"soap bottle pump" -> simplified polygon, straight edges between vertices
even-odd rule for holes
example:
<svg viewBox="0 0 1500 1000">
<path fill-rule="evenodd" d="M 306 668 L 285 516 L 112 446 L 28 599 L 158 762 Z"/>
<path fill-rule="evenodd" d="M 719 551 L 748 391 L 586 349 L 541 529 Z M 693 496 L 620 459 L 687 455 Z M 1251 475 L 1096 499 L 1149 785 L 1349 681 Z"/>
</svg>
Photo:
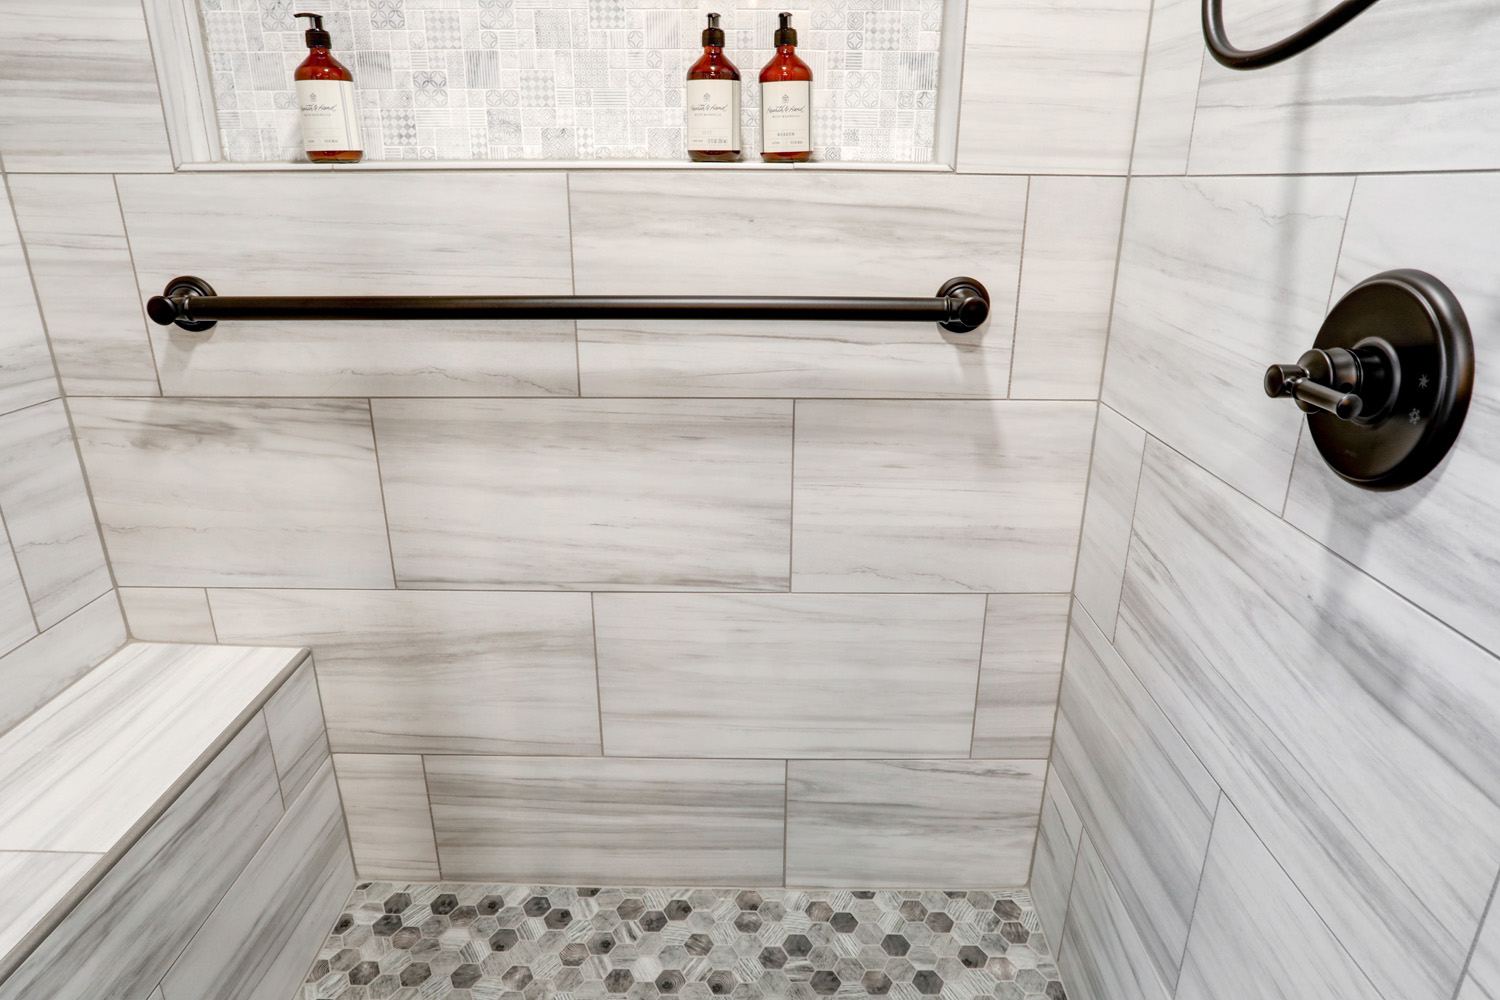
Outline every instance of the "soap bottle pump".
<svg viewBox="0 0 1500 1000">
<path fill-rule="evenodd" d="M 790 25 L 791 14 L 783 11 L 779 16 L 780 27 L 773 36 L 777 51 L 759 74 L 761 89 L 761 136 L 762 160 L 769 162 L 805 162 L 811 158 L 811 106 L 812 70 L 796 55 L 797 33 Z"/>
<path fill-rule="evenodd" d="M 324 29 L 322 16 L 314 13 L 297 13 L 294 17 L 311 19 L 311 27 L 304 33 L 310 54 L 296 69 L 294 74 L 304 147 L 310 161 L 321 163 L 356 163 L 363 157 L 355 92 L 352 73 L 330 53 L 331 35 Z"/>
<path fill-rule="evenodd" d="M 686 105 L 687 147 L 690 158 L 695 161 L 728 162 L 740 158 L 741 77 L 739 71 L 724 55 L 725 33 L 719 24 L 719 13 L 708 13 L 706 29 L 702 33 L 703 55 L 689 68 Z"/>
</svg>

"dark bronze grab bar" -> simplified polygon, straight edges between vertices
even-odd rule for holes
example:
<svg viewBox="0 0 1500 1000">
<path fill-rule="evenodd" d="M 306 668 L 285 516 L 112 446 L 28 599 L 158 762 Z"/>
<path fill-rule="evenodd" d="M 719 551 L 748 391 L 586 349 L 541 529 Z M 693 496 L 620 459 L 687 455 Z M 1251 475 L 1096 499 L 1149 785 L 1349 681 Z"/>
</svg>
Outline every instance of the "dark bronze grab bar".
<svg viewBox="0 0 1500 1000">
<path fill-rule="evenodd" d="M 220 296 L 201 278 L 183 276 L 169 282 L 163 294 L 149 299 L 146 312 L 155 323 L 196 331 L 211 329 L 219 320 L 504 319 L 570 319 L 789 320 L 933 322 L 952 332 L 972 332 L 986 321 L 990 303 L 986 288 L 974 278 L 951 278 L 931 297 L 758 297 L 736 296 L 434 296 L 270 297 Z"/>
<path fill-rule="evenodd" d="M 1257 69 L 1272 65 L 1305 51 L 1344 26 L 1378 0 L 1343 0 L 1336 6 L 1299 31 L 1273 44 L 1254 50 L 1239 49 L 1228 40 L 1223 19 L 1223 0 L 1203 0 L 1202 16 L 1203 32 L 1208 49 L 1217 62 L 1229 68 L 1241 70 Z"/>
</svg>

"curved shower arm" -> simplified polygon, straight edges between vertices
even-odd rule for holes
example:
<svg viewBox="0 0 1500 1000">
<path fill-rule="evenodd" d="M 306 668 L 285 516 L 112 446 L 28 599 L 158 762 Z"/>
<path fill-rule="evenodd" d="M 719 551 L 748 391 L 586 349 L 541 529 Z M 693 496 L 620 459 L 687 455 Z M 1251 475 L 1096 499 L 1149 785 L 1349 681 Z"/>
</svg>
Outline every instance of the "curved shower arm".
<svg viewBox="0 0 1500 1000">
<path fill-rule="evenodd" d="M 1246 70 L 1270 66 L 1308 49 L 1341 28 L 1374 4 L 1378 0 L 1343 0 L 1335 7 L 1301 30 L 1271 45 L 1252 50 L 1239 49 L 1229 42 L 1226 36 L 1223 18 L 1223 0 L 1203 0 L 1203 32 L 1209 51 L 1220 64 L 1233 69 Z"/>
</svg>

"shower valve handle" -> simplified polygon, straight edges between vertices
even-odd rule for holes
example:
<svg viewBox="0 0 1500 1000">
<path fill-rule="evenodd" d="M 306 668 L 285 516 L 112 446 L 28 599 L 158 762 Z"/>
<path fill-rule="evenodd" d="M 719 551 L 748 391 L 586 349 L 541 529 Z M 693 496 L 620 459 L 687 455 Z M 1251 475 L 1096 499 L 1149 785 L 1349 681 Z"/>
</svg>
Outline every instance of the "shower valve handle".
<svg viewBox="0 0 1500 1000">
<path fill-rule="evenodd" d="M 1354 420 L 1365 411 L 1365 403 L 1359 394 L 1363 378 L 1361 359 L 1351 351 L 1341 348 L 1331 348 L 1327 350 L 1314 349 L 1304 353 L 1295 365 L 1272 365 L 1267 369 L 1264 384 L 1267 395 L 1273 397 L 1291 397 L 1304 412 L 1324 411 L 1345 420 Z"/>
</svg>

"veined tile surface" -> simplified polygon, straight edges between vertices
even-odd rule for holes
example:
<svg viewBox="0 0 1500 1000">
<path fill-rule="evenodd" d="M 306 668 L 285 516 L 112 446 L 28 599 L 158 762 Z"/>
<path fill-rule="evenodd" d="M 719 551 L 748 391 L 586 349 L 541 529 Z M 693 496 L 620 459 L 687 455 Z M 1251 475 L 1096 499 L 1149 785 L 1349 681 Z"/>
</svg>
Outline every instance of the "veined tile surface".
<svg viewBox="0 0 1500 1000">
<path fill-rule="evenodd" d="M 392 586 L 390 559 L 368 404 L 365 400 L 247 400 L 72 398 L 70 406 L 117 582 L 127 586 Z"/>
<path fill-rule="evenodd" d="M 119 596 L 133 637 L 139 640 L 185 642 L 213 644 L 219 641 L 213 624 L 206 591 L 200 588 L 153 588 L 127 587 L 119 589 Z"/>
<path fill-rule="evenodd" d="M 0 737 L 0 850 L 107 852 L 259 695 L 297 660 L 299 651 L 184 645 L 138 644 L 127 647 Z"/>
<path fill-rule="evenodd" d="M 1095 404 L 1080 402 L 981 401 L 811 401 L 797 402 L 793 583 L 796 590 L 1064 592 L 1071 587 Z"/>
<path fill-rule="evenodd" d="M 0 541 L 5 542 L 0 547 L 0 649 L 7 653 L 26 642 L 39 633 L 15 556 L 7 537 L 0 531 Z"/>
<path fill-rule="evenodd" d="M 787 769 L 786 881 L 792 884 L 857 886 L 871 883 L 903 887 L 973 883 L 1014 884 L 1025 880 L 1030 866 L 1046 769 L 1045 760 L 847 761 L 792 761 Z"/>
<path fill-rule="evenodd" d="M 119 187 L 142 299 L 159 293 L 177 275 L 197 274 L 225 295 L 472 295 L 572 293 L 566 178 L 560 174 L 418 172 L 325 175 L 318 173 L 214 173 L 119 178 Z M 450 321 L 419 323 L 395 321 L 321 321 L 223 322 L 204 334 L 149 324 L 165 394 L 190 396 L 573 395 L 578 387 L 573 323 L 560 321 Z M 308 239 L 309 232 L 328 233 L 327 239 Z"/>
<path fill-rule="evenodd" d="M 309 657 L 281 686 L 266 703 L 263 711 L 276 763 L 283 801 L 288 804 L 294 801 L 327 761 L 329 752 L 313 661 Z"/>
<path fill-rule="evenodd" d="M 1149 441 L 1116 645 L 1146 688 L 1352 957 L 1382 989 L 1411 1000 L 1451 997 L 1500 865 L 1500 816 L 1494 761 L 1500 758 L 1500 678 L 1492 656 L 1336 556 L 1319 550 L 1307 536 L 1155 442 Z M 1398 928 L 1404 944 L 1398 955 L 1388 944 Z"/>
<path fill-rule="evenodd" d="M 974 0 L 968 7 L 958 168 L 964 172 L 1124 174 L 1128 166 L 1143 51 L 1151 0 L 1086 0 L 1064 4 L 1043 0 Z"/>
<path fill-rule="evenodd" d="M 217 590 L 210 592 L 214 616 L 224 642 L 311 646 L 334 751 L 376 753 L 423 752 L 598 754 L 601 743 L 589 596 L 582 594 L 483 593 L 397 591 Z"/>
<path fill-rule="evenodd" d="M 637 1000 L 661 997 L 809 1000 L 822 996 L 936 997 L 940 1000 L 1066 1000 L 1067 995 L 1027 893 L 1022 890 L 851 890 L 570 887 L 508 884 L 364 882 L 355 888 L 309 975 L 298 1000 L 350 996 L 351 988 L 399 1000 L 458 1000 L 471 996 L 624 996 Z"/>
<path fill-rule="evenodd" d="M 67 687 L 127 642 L 126 628 L 114 593 L 109 591 L 79 611 L 0 657 L 0 688 L 7 696 L 0 704 L 0 734 Z"/>
<path fill-rule="evenodd" d="M 1460 996 L 1464 1000 L 1492 1000 L 1500 995 L 1500 913 L 1496 913 L 1493 909 L 1481 928 L 1470 959 L 1466 985 Z"/>
<path fill-rule="evenodd" d="M 0 412 L 7 412 L 55 398 L 60 394 L 58 379 L 52 364 L 48 342 L 32 286 L 26 256 L 9 200 L 5 199 L 0 206 L 0 348 L 4 351 L 5 363 L 0 369 Z"/>
<path fill-rule="evenodd" d="M 792 454 L 792 403 L 788 401 L 593 400 L 501 401 L 375 400 L 373 407 L 397 578 L 399 586 L 508 589 L 785 590 L 787 586 Z"/>
<path fill-rule="evenodd" d="M 785 765 L 782 761 L 444 756 L 424 757 L 441 870 L 448 878 L 485 878 L 509 872 L 533 872 L 558 881 L 595 880 L 604 875 L 626 875 L 631 882 L 775 885 L 783 880 Z"/>
<path fill-rule="evenodd" d="M 1065 594 L 992 594 L 987 597 L 983 653 L 978 687 L 971 756 L 987 758 L 1045 758 L 1050 755 L 1067 624 L 1069 597 Z"/>
<path fill-rule="evenodd" d="M 1161 980 L 1147 948 L 1136 934 L 1131 918 L 1086 833 L 1080 848 L 1068 906 L 1067 921 L 1059 948 L 1060 963 L 1072 996 L 1081 1000 L 1172 1000 L 1172 989 Z"/>
<path fill-rule="evenodd" d="M 979 595 L 683 595 L 601 594 L 594 597 L 604 748 L 609 754 L 696 757 L 815 757 L 966 756 L 969 750 L 985 599 Z"/>
<path fill-rule="evenodd" d="M 101 855 L 92 853 L 0 851 L 0 884 L 5 885 L 6 905 L 0 912 L 0 957 L 8 954 L 20 941 L 101 859 Z"/>
<path fill-rule="evenodd" d="M 954 397 L 1006 396 L 1026 194 L 1025 178 L 859 174 L 663 173 L 592 171 L 569 176 L 577 287 L 579 294 L 661 294 L 930 296 L 949 278 L 967 274 L 982 282 L 992 297 L 991 321 L 971 334 L 946 333 L 933 323 L 585 321 L 579 323 L 580 384 L 584 395 Z M 795 239 L 767 220 L 767 205 L 795 204 Z M 1066 345 L 1045 346 L 1047 357 L 1062 356 Z M 712 237 L 703 235 L 704 219 L 712 219 Z"/>
<path fill-rule="evenodd" d="M 1133 174 L 1184 174 L 1187 169 L 1200 77 L 1204 64 L 1210 60 L 1202 37 L 1200 0 L 1154 0 L 1135 132 L 1131 170 Z M 1234 20 L 1241 22 L 1238 6 Z"/>
<path fill-rule="evenodd" d="M 379 754 L 334 754 L 334 763 L 358 873 L 365 877 L 438 879 L 439 875 L 436 850 L 422 757 L 415 755 Z"/>
<path fill-rule="evenodd" d="M 1036 852 L 1030 877 L 1030 889 L 1035 901 L 1041 925 L 1052 941 L 1061 941 L 1083 831 L 1082 821 L 1055 767 L 1050 769 L 1041 808 Z"/>
<path fill-rule="evenodd" d="M 1096 428 L 1074 593 L 1107 637 L 1113 638 L 1146 439 L 1146 433 L 1108 406 L 1101 404 Z"/>
<path fill-rule="evenodd" d="M 701 54 L 700 38 L 707 10 L 722 12 L 727 54 L 743 73 L 742 116 L 744 160 L 759 158 L 759 68 L 771 54 L 776 11 L 746 2 L 713 3 L 688 0 L 665 10 L 647 0 L 620 0 L 569 7 L 503 5 L 495 0 L 457 0 L 438 10 L 419 0 L 323 0 L 318 9 L 326 14 L 336 54 L 354 72 L 367 160 L 685 159 L 684 105 L 687 69 Z M 813 68 L 813 141 L 815 158 L 823 160 L 926 162 L 932 158 L 942 16 L 942 0 L 904 0 L 875 8 L 853 3 L 793 1 L 800 55 Z M 230 161 L 303 160 L 291 71 L 307 55 L 300 22 L 293 22 L 292 8 L 275 0 L 201 0 L 223 144 Z"/>
</svg>

